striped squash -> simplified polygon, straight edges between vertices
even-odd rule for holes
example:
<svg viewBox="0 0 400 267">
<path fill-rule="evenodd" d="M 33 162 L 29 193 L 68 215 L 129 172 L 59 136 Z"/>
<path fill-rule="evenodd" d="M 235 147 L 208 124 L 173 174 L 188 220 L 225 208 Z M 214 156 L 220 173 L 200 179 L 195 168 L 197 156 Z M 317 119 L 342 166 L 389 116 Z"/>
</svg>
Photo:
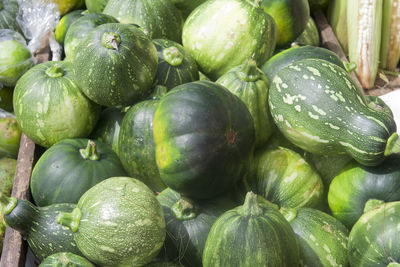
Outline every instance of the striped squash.
<svg viewBox="0 0 400 267">
<path fill-rule="evenodd" d="M 270 109 L 275 122 L 282 133 L 292 142 L 306 151 L 317 154 L 335 155 L 348 154 L 363 165 L 379 165 L 388 155 L 400 152 L 400 144 L 396 130 L 396 125 L 392 117 L 384 112 L 377 111 L 369 107 L 360 90 L 346 71 L 336 65 L 329 62 L 317 59 L 304 59 L 291 64 L 281 70 L 275 77 L 270 88 L 269 101 Z"/>
</svg>

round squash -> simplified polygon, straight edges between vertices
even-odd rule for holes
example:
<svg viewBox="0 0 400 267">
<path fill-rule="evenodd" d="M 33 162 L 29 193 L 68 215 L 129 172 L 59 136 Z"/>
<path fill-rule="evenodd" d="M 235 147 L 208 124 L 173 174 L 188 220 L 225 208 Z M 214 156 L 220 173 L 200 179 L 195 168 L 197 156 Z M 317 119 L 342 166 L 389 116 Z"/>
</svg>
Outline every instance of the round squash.
<svg viewBox="0 0 400 267">
<path fill-rule="evenodd" d="M 103 11 L 104 14 L 110 15 L 118 19 L 120 23 L 129 24 L 137 24 L 146 31 L 151 39 L 168 39 L 179 43 L 181 42 L 182 26 L 183 20 L 181 15 L 177 8 L 173 5 L 172 1 L 158 0 L 109 0 Z"/>
<path fill-rule="evenodd" d="M 95 264 L 103 266 L 142 266 L 151 261 L 159 253 L 165 238 L 165 223 L 162 208 L 152 191 L 143 183 L 133 178 L 125 177 L 112 177 L 92 187 L 81 197 L 75 209 L 70 213 L 60 213 L 57 217 L 57 222 L 70 228 L 74 235 L 74 239 L 83 255 Z"/>
<path fill-rule="evenodd" d="M 249 58 L 253 56 L 255 61 L 261 66 L 272 55 L 275 48 L 277 32 L 275 23 L 271 16 L 265 13 L 257 0 L 213 0 L 206 2 L 195 9 L 186 20 L 183 27 L 182 40 L 183 45 L 191 54 L 198 64 L 200 71 L 214 81 L 232 68 L 242 64 Z"/>
<path fill-rule="evenodd" d="M 13 102 L 15 115 L 18 123 L 25 134 L 36 143 L 44 147 L 49 147 L 53 144 L 65 138 L 86 137 L 91 132 L 99 117 L 100 111 L 100 107 L 88 99 L 81 91 L 77 85 L 73 76 L 71 63 L 62 61 L 52 61 L 37 65 L 29 70 L 18 82 L 14 91 Z"/>
<path fill-rule="evenodd" d="M 84 10 L 75 10 L 73 11 L 68 13 L 61 18 L 54 32 L 56 41 L 62 45 L 64 45 L 64 42 L 66 34 L 71 25 L 71 24 L 84 15 Z"/>
<path fill-rule="evenodd" d="M 354 225 L 350 232 L 348 245 L 349 249 L 349 258 L 350 266 L 369 267 L 380 267 L 399 266 L 400 262 L 400 230 L 398 226 L 400 223 L 399 213 L 400 214 L 400 201 L 384 203 L 381 201 L 371 200 L 367 203 L 365 212 Z"/>
<path fill-rule="evenodd" d="M 342 223 L 333 217 L 321 211 L 309 208 L 290 209 L 282 208 L 280 210 L 290 224 L 296 235 L 300 250 L 300 266 L 328 267 L 343 266 L 348 266 L 348 245 L 347 247 L 349 231 Z"/>
<path fill-rule="evenodd" d="M 299 247 L 294 233 L 290 225 L 280 213 L 277 207 L 265 200 L 260 199 L 253 193 L 249 191 L 243 205 L 222 214 L 213 225 L 207 238 L 203 254 L 203 267 L 220 266 L 235 266 L 239 267 L 252 266 L 299 266 Z"/>
<path fill-rule="evenodd" d="M 157 50 L 158 58 L 158 65 L 154 83 L 155 84 L 163 86 L 167 86 L 168 91 L 176 86 L 189 82 L 199 80 L 199 75 L 197 65 L 193 58 L 186 50 L 183 46 L 175 42 L 164 39 L 156 39 L 152 41 L 155 46 Z"/>
<path fill-rule="evenodd" d="M 206 81 L 196 81 L 198 82 L 187 83 L 176 87 L 165 95 L 160 101 L 155 113 L 153 123 L 153 131 L 156 153 L 156 160 L 160 175 L 165 184 L 180 193 L 189 197 L 205 199 L 214 197 L 227 190 L 247 172 L 254 145 L 254 125 L 251 115 L 242 101 L 221 85 Z"/>
<path fill-rule="evenodd" d="M 133 25 L 114 23 L 109 23 L 98 26 L 95 30 L 91 31 L 78 48 L 73 63 L 75 77 L 83 92 L 91 99 L 95 102 L 101 105 L 111 107 L 121 107 L 133 104 L 148 97 L 151 93 L 153 80 L 157 70 L 157 51 L 149 38 L 139 29 Z"/>
<path fill-rule="evenodd" d="M 375 167 L 366 167 L 353 161 L 346 165 L 340 173 L 333 179 L 328 191 L 328 203 L 333 215 L 343 223 L 350 229 L 363 213 L 365 205 L 369 199 L 378 199 L 387 202 L 400 200 L 400 156 L 396 155 L 388 158 L 381 164 Z"/>
<path fill-rule="evenodd" d="M 81 256 L 68 252 L 61 252 L 54 254 L 47 257 L 40 263 L 39 267 L 56 267 L 54 266 L 61 267 L 66 267 L 70 266 L 77 267 L 95 267 L 93 264 L 86 259 Z"/>
<path fill-rule="evenodd" d="M 103 24 L 110 23 L 114 23 L 119 22 L 113 17 L 105 14 L 99 13 L 89 13 L 91 14 L 86 14 L 79 18 L 74 21 L 70 26 L 67 31 L 65 35 L 64 44 L 64 49 L 65 55 L 67 60 L 72 62 L 75 57 L 77 50 L 80 46 L 82 42 L 88 34 L 91 31 L 98 26 Z"/>
<path fill-rule="evenodd" d="M 252 59 L 250 59 L 244 64 L 234 68 L 223 75 L 215 82 L 222 85 L 223 85 L 232 93 L 239 97 L 245 104 L 253 118 L 255 133 L 255 147 L 258 148 L 266 143 L 272 132 L 273 128 L 273 121 L 269 112 L 269 108 L 267 103 L 268 91 L 268 81 L 266 76 L 261 70 L 257 68 L 256 62 Z"/>
<path fill-rule="evenodd" d="M 33 169 L 30 183 L 31 187 L 32 198 L 38 206 L 45 206 L 57 203 L 77 203 L 80 197 L 90 188 L 100 182 L 110 177 L 127 175 L 126 174 L 118 157 L 110 147 L 100 142 L 82 138 L 83 139 L 65 139 L 55 144 L 44 152 L 35 165 Z"/>
</svg>

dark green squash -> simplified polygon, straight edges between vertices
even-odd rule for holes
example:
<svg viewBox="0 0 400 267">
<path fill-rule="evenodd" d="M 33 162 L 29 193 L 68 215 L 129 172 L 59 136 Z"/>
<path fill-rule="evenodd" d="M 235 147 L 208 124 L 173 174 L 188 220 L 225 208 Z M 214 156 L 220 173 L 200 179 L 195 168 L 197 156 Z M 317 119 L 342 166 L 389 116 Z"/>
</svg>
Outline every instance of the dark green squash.
<svg viewBox="0 0 400 267">
<path fill-rule="evenodd" d="M 125 115 L 125 111 L 117 108 L 107 108 L 102 110 L 99 120 L 90 135 L 90 138 L 96 139 L 103 143 L 108 144 L 118 155 L 118 140 L 121 126 L 123 118 Z"/>
<path fill-rule="evenodd" d="M 73 233 L 76 242 L 83 255 L 95 264 L 102 266 L 141 266 L 147 264 L 155 257 L 162 247 L 165 237 L 165 223 L 162 208 L 152 191 L 143 183 L 133 178 L 125 177 L 113 177 L 103 181 L 89 189 L 80 199 L 75 209 L 69 213 L 60 213 L 57 217 L 57 222 L 70 228 Z"/>
<path fill-rule="evenodd" d="M 165 184 L 185 196 L 205 199 L 214 197 L 227 190 L 247 172 L 254 145 L 254 125 L 251 115 L 242 101 L 221 85 L 206 81 L 197 81 L 176 87 L 161 99 L 154 116 L 153 125 L 153 132 L 156 149 L 156 160 L 160 175 Z"/>
<path fill-rule="evenodd" d="M 363 213 L 365 205 L 369 199 L 378 199 L 387 202 L 400 200 L 400 156 L 396 155 L 388 158 L 379 166 L 371 167 L 366 167 L 353 161 L 346 165 L 342 171 L 333 179 L 329 189 L 328 198 L 328 202 L 333 215 L 343 223 L 350 229 Z"/>
<path fill-rule="evenodd" d="M 13 99 L 14 109 L 17 121 L 23 132 L 36 143 L 44 147 L 48 147 L 61 140 L 67 138 L 87 137 L 94 127 L 99 117 L 100 111 L 100 106 L 92 102 L 83 94 L 75 81 L 70 62 L 62 61 L 51 61 L 36 65 L 21 77 L 14 91 Z"/>
<path fill-rule="evenodd" d="M 317 58 L 321 59 L 326 60 L 339 66 L 345 68 L 344 64 L 337 55 L 333 52 L 325 48 L 313 46 L 305 45 L 307 46 L 297 46 L 286 49 L 278 53 L 269 59 L 261 68 L 268 78 L 270 85 L 272 84 L 273 79 L 278 72 L 283 68 L 290 64 L 302 59 L 309 58 Z"/>
<path fill-rule="evenodd" d="M 100 142 L 87 139 L 65 139 L 58 142 L 45 151 L 34 166 L 30 182 L 32 197 L 36 205 L 41 206 L 45 206 L 57 203 L 77 203 L 80 197 L 90 188 L 96 184 L 110 177 L 117 176 L 125 176 L 126 174 L 118 157 L 114 151 L 107 145 Z"/>
<path fill-rule="evenodd" d="M 277 40 L 277 47 L 283 47 L 289 45 L 303 32 L 306 27 L 310 14 L 309 5 L 307 0 L 261 0 L 261 5 L 264 11 L 271 16 L 274 20 L 277 26 L 278 33 Z"/>
<path fill-rule="evenodd" d="M 62 212 L 70 212 L 75 208 L 76 204 L 56 204 L 44 207 L 37 207 L 27 200 L 6 197 L 6 196 L 0 193 L 0 202 L 3 207 L 4 219 L 7 225 L 8 226 L 20 232 L 26 240 L 30 248 L 37 259 L 41 260 L 55 253 L 62 252 L 70 252 L 75 254 L 82 255 L 79 250 L 73 238 L 72 234 L 68 228 L 63 227 L 56 222 L 56 216 Z"/>
<path fill-rule="evenodd" d="M 17 17 L 18 12 L 19 8 L 18 2 L 15 0 L 0 0 L 0 29 L 10 29 L 17 32 L 22 33 L 19 25 L 16 19 Z"/>
<path fill-rule="evenodd" d="M 367 204 L 364 213 L 352 228 L 349 237 L 349 258 L 350 266 L 369 267 L 392 267 L 399 266 L 400 260 L 400 229 L 398 226 L 400 222 L 399 216 L 400 212 L 400 201 L 384 203 L 382 201 L 370 200 Z"/>
<path fill-rule="evenodd" d="M 67 60 L 72 62 L 76 55 L 78 49 L 81 45 L 82 42 L 91 30 L 95 28 L 100 25 L 108 23 L 115 23 L 119 21 L 113 17 L 105 14 L 99 13 L 89 13 L 77 19 L 71 24 L 66 33 L 64 41 L 64 49 L 65 55 Z"/>
<path fill-rule="evenodd" d="M 274 203 L 281 207 L 294 208 L 306 207 L 317 208 L 321 208 L 323 204 L 323 184 L 322 180 L 318 174 L 305 160 L 301 155 L 287 148 L 279 147 L 278 148 L 262 149 L 257 151 L 252 162 L 252 172 L 245 179 L 245 191 L 252 191 L 257 194 Z"/>
<path fill-rule="evenodd" d="M 233 200 L 227 196 L 223 196 L 213 199 L 205 201 L 197 201 L 182 197 L 174 190 L 167 188 L 160 193 L 157 198 L 163 208 L 165 221 L 166 221 L 167 239 L 175 246 L 179 253 L 177 261 L 181 262 L 186 266 L 201 267 L 204 247 L 209 232 L 213 224 L 222 213 L 237 206 Z"/>
<path fill-rule="evenodd" d="M 179 43 L 181 42 L 182 26 L 183 20 L 181 14 L 171 1 L 159 0 L 109 0 L 102 13 L 113 16 L 118 19 L 120 23 L 131 24 L 136 24 L 138 25 L 148 32 L 149 37 L 152 39 L 168 39 Z"/>
<path fill-rule="evenodd" d="M 272 56 L 276 43 L 277 30 L 273 18 L 264 12 L 260 5 L 260 1 L 256 0 L 213 0 L 207 1 L 190 14 L 186 20 L 183 27 L 182 40 L 183 45 L 191 54 L 198 64 L 199 70 L 212 80 L 214 81 L 233 68 L 242 64 L 252 56 L 260 67 L 266 60 Z"/>
<path fill-rule="evenodd" d="M 172 89 L 174 87 L 185 83 L 194 81 L 199 80 L 199 75 L 196 62 L 183 46 L 175 42 L 164 39 L 156 39 L 152 41 L 155 46 L 157 50 L 158 58 L 158 65 L 154 83 L 158 85 L 166 86 L 168 90 Z"/>
<path fill-rule="evenodd" d="M 369 107 L 361 91 L 346 71 L 336 65 L 324 60 L 311 58 L 297 61 L 285 67 L 274 77 L 269 94 L 269 103 L 272 116 L 279 130 L 294 144 L 311 153 L 329 155 L 335 155 L 348 154 L 363 165 L 372 166 L 380 164 L 387 156 L 400 152 L 400 143 L 396 130 L 396 125 L 392 117 L 385 112 L 381 112 Z"/>
<path fill-rule="evenodd" d="M 282 208 L 280 210 L 290 224 L 297 237 L 300 250 L 300 266 L 327 267 L 344 266 L 348 266 L 348 239 L 349 231 L 342 223 L 333 217 L 321 211 L 309 208 L 290 209 Z"/>
<path fill-rule="evenodd" d="M 13 88 L 3 86 L 0 82 L 0 109 L 2 109 L 8 112 L 13 112 Z"/>
<path fill-rule="evenodd" d="M 39 267 L 95 267 L 93 264 L 86 259 L 78 255 L 68 252 L 60 252 L 49 256 L 46 258 L 40 263 Z"/>
<path fill-rule="evenodd" d="M 121 107 L 133 104 L 148 97 L 151 93 L 153 79 L 156 73 L 157 67 L 157 51 L 149 38 L 139 29 L 133 25 L 114 23 L 107 23 L 99 26 L 88 34 L 76 51 L 76 56 L 73 62 L 73 66 L 76 80 L 86 95 L 95 102 L 101 105 L 111 107 Z"/>
<path fill-rule="evenodd" d="M 295 39 L 294 43 L 301 45 L 319 46 L 320 45 L 320 41 L 319 32 L 315 23 L 312 17 L 310 17 L 307 23 L 306 27 L 302 33 Z"/>
<path fill-rule="evenodd" d="M 163 96 L 166 92 L 166 87 L 157 87 L 159 91 L 157 96 L 151 100 L 147 100 L 140 102 L 129 108 L 124 117 L 121 126 L 118 145 L 119 156 L 125 169 L 130 176 L 139 179 L 156 192 L 160 192 L 167 187 L 160 177 L 156 162 L 155 147 L 153 136 L 153 121 L 155 112 L 159 102 L 159 98 Z"/>
<path fill-rule="evenodd" d="M 62 45 L 64 45 L 64 42 L 66 34 L 68 30 L 72 24 L 74 22 L 85 14 L 84 10 L 75 10 L 68 13 L 62 17 L 56 27 L 54 32 L 56 41 Z"/>
<path fill-rule="evenodd" d="M 243 205 L 228 211 L 221 215 L 213 225 L 207 239 L 204 250 L 203 257 L 203 267 L 220 266 L 234 266 L 238 267 L 257 266 L 299 266 L 299 247 L 294 233 L 290 225 L 280 213 L 276 206 L 266 201 L 259 198 L 254 193 L 250 192 L 246 196 L 245 201 Z"/>
<path fill-rule="evenodd" d="M 178 10 L 182 13 L 183 17 L 183 18 L 187 18 L 188 16 L 193 10 L 206 1 L 207 0 L 172 0 L 173 3 Z"/>
</svg>

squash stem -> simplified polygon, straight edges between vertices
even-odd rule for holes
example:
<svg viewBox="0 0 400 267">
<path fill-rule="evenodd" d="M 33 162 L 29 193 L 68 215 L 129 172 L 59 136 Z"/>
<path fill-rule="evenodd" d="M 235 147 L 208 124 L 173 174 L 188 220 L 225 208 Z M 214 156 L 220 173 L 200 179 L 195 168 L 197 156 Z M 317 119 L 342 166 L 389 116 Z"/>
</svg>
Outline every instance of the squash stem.
<svg viewBox="0 0 400 267">
<path fill-rule="evenodd" d="M 280 211 L 280 212 L 285 218 L 289 223 L 293 221 L 296 218 L 297 214 L 297 210 L 293 208 L 287 208 L 281 207 L 279 211 Z"/>
<path fill-rule="evenodd" d="M 183 54 L 181 53 L 177 47 L 173 46 L 161 50 L 165 61 L 171 65 L 174 66 L 179 66 L 182 62 L 184 58 Z"/>
<path fill-rule="evenodd" d="M 196 217 L 197 215 L 197 209 L 195 205 L 192 200 L 189 199 L 184 197 L 181 197 L 181 199 L 177 201 L 174 205 L 172 205 L 171 209 L 175 216 L 178 220 L 190 220 Z"/>
<path fill-rule="evenodd" d="M 18 200 L 14 197 L 8 197 L 5 195 L 1 193 L 0 194 L 0 205 L 2 206 L 2 210 L 1 212 L 6 215 L 12 212 L 12 211 L 16 206 L 18 202 Z"/>
<path fill-rule="evenodd" d="M 92 161 L 98 160 L 100 159 L 100 155 L 97 151 L 96 149 L 96 145 L 93 140 L 89 140 L 86 148 L 79 149 L 80 155 L 86 160 L 94 160 Z"/>
<path fill-rule="evenodd" d="M 356 69 L 357 67 L 356 63 L 354 62 L 347 62 L 343 61 L 343 66 L 344 64 L 345 70 L 349 73 L 350 73 Z"/>
<path fill-rule="evenodd" d="M 68 227 L 72 232 L 76 232 L 78 228 L 82 214 L 79 208 L 75 207 L 72 212 L 68 213 L 66 212 L 62 212 L 57 215 L 56 220 L 58 224 Z"/>
<path fill-rule="evenodd" d="M 392 154 L 399 154 L 400 152 L 400 142 L 399 137 L 397 133 L 393 133 L 389 138 L 387 142 L 386 147 L 384 153 L 385 156 L 388 156 Z"/>
<path fill-rule="evenodd" d="M 250 58 L 242 67 L 237 73 L 240 79 L 246 82 L 254 82 L 260 79 L 260 75 L 258 71 L 256 61 L 252 58 Z"/>
<path fill-rule="evenodd" d="M 45 73 L 50 77 L 53 78 L 62 77 L 64 75 L 64 71 L 62 67 L 58 64 L 54 64 L 50 67 L 46 69 Z"/>
<path fill-rule="evenodd" d="M 258 203 L 258 199 L 256 194 L 250 191 L 246 195 L 244 203 L 242 207 L 242 215 L 245 216 L 258 216 L 262 214 L 263 212 L 262 208 L 260 207 Z"/>
<path fill-rule="evenodd" d="M 121 43 L 121 39 L 119 34 L 111 32 L 107 32 L 103 33 L 101 40 L 103 47 L 110 49 L 116 50 L 118 51 L 119 44 Z"/>
<path fill-rule="evenodd" d="M 364 207 L 364 213 L 365 213 L 376 208 L 385 203 L 384 201 L 376 199 L 369 199 L 366 203 Z"/>
</svg>

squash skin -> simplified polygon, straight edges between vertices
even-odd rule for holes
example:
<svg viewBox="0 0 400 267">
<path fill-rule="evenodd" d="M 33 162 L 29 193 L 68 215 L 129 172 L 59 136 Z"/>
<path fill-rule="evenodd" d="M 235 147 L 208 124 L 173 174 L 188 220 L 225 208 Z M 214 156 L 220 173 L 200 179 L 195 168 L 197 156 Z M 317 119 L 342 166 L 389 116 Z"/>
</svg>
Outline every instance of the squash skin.
<svg viewBox="0 0 400 267">
<path fill-rule="evenodd" d="M 90 33 L 81 44 L 77 50 L 73 63 L 75 77 L 83 92 L 91 99 L 98 104 L 109 107 L 122 107 L 130 105 L 146 98 L 151 94 L 152 86 L 152 82 L 157 70 L 157 51 L 149 38 L 139 29 L 132 25 L 113 23 L 108 23 L 99 26 Z M 113 35 L 116 38 L 121 38 L 117 48 L 111 47 L 106 47 L 108 44 L 103 43 L 104 37 Z M 100 58 L 103 64 L 97 63 Z M 109 73 L 109 75 L 104 76 L 104 73 Z"/>
<path fill-rule="evenodd" d="M 349 237 L 349 258 L 350 266 L 371 267 L 384 267 L 389 266 L 390 263 L 399 263 L 400 259 L 399 255 L 400 245 L 399 239 L 400 233 L 397 226 L 400 221 L 398 217 L 400 210 L 400 202 L 392 202 L 384 203 L 364 213 L 352 228 Z"/>
<path fill-rule="evenodd" d="M 318 47 L 320 44 L 320 38 L 318 29 L 312 17 L 310 17 L 307 23 L 305 30 L 298 36 L 294 42 L 300 45 L 309 45 Z"/>
<path fill-rule="evenodd" d="M 95 152 L 90 155 L 96 154 L 98 159 L 83 158 L 79 150 L 88 148 L 88 143 L 89 139 L 83 138 L 77 139 L 65 139 L 55 144 L 45 151 L 33 168 L 30 185 L 31 185 L 31 193 L 36 205 L 41 206 L 45 206 L 57 203 L 77 203 L 82 195 L 93 186 L 102 181 L 110 177 L 117 176 L 125 176 L 126 173 L 117 155 L 109 146 L 98 141 L 89 141 L 94 143 Z"/>
<path fill-rule="evenodd" d="M 91 101 L 83 94 L 75 81 L 72 71 L 71 63 L 64 61 L 51 61 L 36 65 L 21 77 L 14 90 L 13 101 L 15 115 L 18 123 L 25 134 L 36 143 L 44 147 L 48 147 L 61 140 L 67 138 L 75 138 L 88 136 L 94 127 L 99 117 L 101 107 Z M 53 69 L 55 77 L 50 77 L 46 72 Z"/>
<path fill-rule="evenodd" d="M 394 142 L 397 146 L 398 140 L 396 134 L 396 125 L 392 117 L 386 113 L 377 111 L 369 107 L 360 90 L 346 71 L 334 64 L 318 59 L 303 59 L 287 66 L 280 71 L 275 77 L 270 88 L 269 100 L 270 110 L 275 122 L 282 133 L 293 143 L 306 151 L 317 154 L 333 155 L 348 154 L 362 164 L 368 166 L 378 165 L 392 152 L 390 148 Z"/>
<path fill-rule="evenodd" d="M 18 2 L 15 0 L 8 1 L 2 0 L 0 0 L 1 1 L 0 6 L 2 6 L 2 8 L 0 8 L 0 29 L 9 29 L 17 32 L 22 33 L 22 32 L 18 23 L 17 22 L 16 18 L 18 13 L 19 7 Z"/>
<path fill-rule="evenodd" d="M 70 266 L 77 267 L 95 267 L 93 264 L 86 259 L 78 255 L 68 252 L 61 252 L 51 255 L 46 258 L 40 263 L 39 267 L 55 267 L 53 266 L 62 267 L 66 267 Z"/>
<path fill-rule="evenodd" d="M 54 32 L 56 41 L 62 45 L 64 45 L 64 42 L 66 34 L 68 30 L 72 24 L 74 22 L 79 18 L 83 16 L 84 14 L 83 15 L 84 10 L 75 10 L 68 13 L 61 18 Z"/>
<path fill-rule="evenodd" d="M 154 116 L 153 125 L 153 131 L 156 148 L 156 159 L 161 178 L 167 185 L 176 191 L 188 197 L 205 199 L 214 197 L 232 187 L 237 180 L 241 179 L 248 169 L 253 149 L 255 137 L 253 121 L 251 115 L 242 101 L 222 86 L 212 82 L 198 81 L 176 87 L 165 95 L 161 100 Z"/>
<path fill-rule="evenodd" d="M 85 0 L 85 4 L 87 8 L 87 10 L 91 13 L 102 13 L 104 9 L 108 2 L 108 0 Z"/>
<path fill-rule="evenodd" d="M 372 167 L 366 167 L 353 161 L 346 165 L 340 173 L 333 179 L 329 189 L 328 198 L 328 202 L 333 215 L 343 223 L 350 229 L 357 221 L 363 213 L 364 207 L 369 199 L 376 199 L 388 202 L 400 200 L 400 156 L 394 155 L 386 159 L 383 163 L 378 166 Z"/>
</svg>

